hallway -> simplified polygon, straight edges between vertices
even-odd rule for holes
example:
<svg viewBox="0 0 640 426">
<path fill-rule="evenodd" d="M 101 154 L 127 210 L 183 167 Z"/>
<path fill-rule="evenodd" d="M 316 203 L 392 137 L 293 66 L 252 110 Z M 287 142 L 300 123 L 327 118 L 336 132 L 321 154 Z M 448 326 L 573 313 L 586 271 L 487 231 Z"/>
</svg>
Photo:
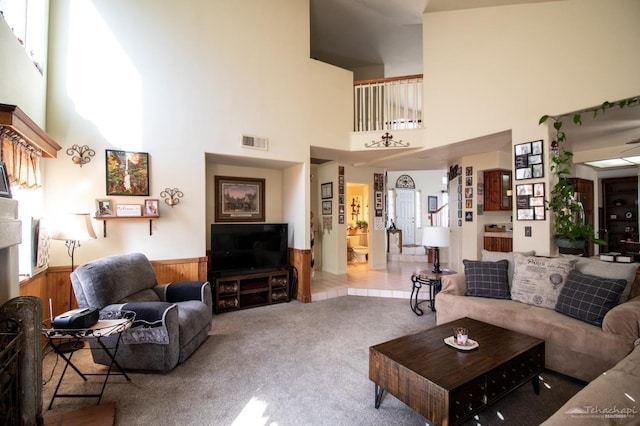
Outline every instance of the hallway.
<svg viewBox="0 0 640 426">
<path fill-rule="evenodd" d="M 412 287 L 411 277 L 413 272 L 426 269 L 430 270 L 433 266 L 424 261 L 387 261 L 387 270 L 369 270 L 366 264 L 349 264 L 347 274 L 337 275 L 321 271 L 315 271 L 311 284 L 312 302 L 324 300 L 331 298 L 348 295 L 399 298 L 410 299 Z M 420 292 L 419 299 L 428 298 L 428 291 Z"/>
</svg>

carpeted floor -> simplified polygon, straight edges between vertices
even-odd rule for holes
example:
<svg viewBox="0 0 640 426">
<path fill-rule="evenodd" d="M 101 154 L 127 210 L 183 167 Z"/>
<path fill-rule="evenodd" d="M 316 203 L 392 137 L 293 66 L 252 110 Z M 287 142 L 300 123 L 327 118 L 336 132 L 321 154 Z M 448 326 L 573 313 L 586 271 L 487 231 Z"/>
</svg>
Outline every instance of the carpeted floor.
<svg viewBox="0 0 640 426">
<path fill-rule="evenodd" d="M 424 425 L 427 420 L 387 393 L 379 409 L 374 409 L 374 385 L 368 378 L 368 348 L 372 345 L 435 325 L 435 315 L 430 312 L 419 318 L 409 309 L 408 300 L 347 296 L 309 304 L 295 302 L 215 315 L 210 337 L 188 361 L 166 374 L 131 373 L 131 383 L 118 376 L 107 385 L 103 402 L 116 401 L 116 424 L 123 425 L 332 425 Z M 536 397 L 530 385 L 526 384 L 465 425 L 537 425 L 553 413 L 585 384 L 551 372 L 544 372 L 540 395 Z M 44 389 L 44 414 L 56 414 L 95 404 L 96 399 L 57 399 L 51 411 L 46 410 L 62 366 L 61 359 Z M 72 372 L 65 379 L 62 392 L 95 391 L 96 377 L 85 383 Z M 89 351 L 83 350 L 75 353 L 74 358 L 83 371 L 99 369 L 91 360 Z M 57 359 L 49 353 L 44 359 L 43 374 L 48 380 Z"/>
</svg>

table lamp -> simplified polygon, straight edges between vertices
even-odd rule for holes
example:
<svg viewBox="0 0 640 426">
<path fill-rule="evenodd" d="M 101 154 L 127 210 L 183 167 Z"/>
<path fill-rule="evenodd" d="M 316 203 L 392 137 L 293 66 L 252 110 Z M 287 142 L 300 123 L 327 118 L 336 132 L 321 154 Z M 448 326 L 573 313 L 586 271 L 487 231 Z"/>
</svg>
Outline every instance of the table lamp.
<svg viewBox="0 0 640 426">
<path fill-rule="evenodd" d="M 69 213 L 60 218 L 57 223 L 53 233 L 51 235 L 50 239 L 64 241 L 71 259 L 71 273 L 74 269 L 74 254 L 76 247 L 80 247 L 80 242 L 98 238 L 97 237 L 92 227 L 90 215 L 87 213 Z M 69 305 L 70 310 L 72 306 L 73 290 L 70 284 Z"/>
<path fill-rule="evenodd" d="M 425 248 L 430 247 L 434 247 L 434 264 L 432 272 L 435 273 L 440 273 L 443 271 L 440 269 L 439 248 L 442 247 L 448 247 L 450 242 L 450 232 L 448 227 L 424 227 L 423 230 L 422 244 Z"/>
</svg>

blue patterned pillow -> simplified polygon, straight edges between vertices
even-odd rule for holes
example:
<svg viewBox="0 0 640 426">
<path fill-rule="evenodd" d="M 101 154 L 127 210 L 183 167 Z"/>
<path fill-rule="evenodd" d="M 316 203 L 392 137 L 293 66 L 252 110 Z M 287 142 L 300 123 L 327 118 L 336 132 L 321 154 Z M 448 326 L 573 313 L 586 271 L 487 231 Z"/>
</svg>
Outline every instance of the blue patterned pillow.
<svg viewBox="0 0 640 426">
<path fill-rule="evenodd" d="M 583 274 L 575 270 L 569 274 L 566 282 L 559 295 L 555 310 L 566 315 L 600 327 L 602 326 L 603 319 L 607 312 L 618 304 L 627 282 L 623 279 L 612 279 Z"/>
<path fill-rule="evenodd" d="M 510 293 L 508 273 L 509 262 L 505 259 L 493 262 L 489 261 L 475 261 L 464 259 L 463 261 L 465 272 L 465 277 L 467 289 L 465 295 L 472 296 L 502 299 L 510 299 Z"/>
</svg>

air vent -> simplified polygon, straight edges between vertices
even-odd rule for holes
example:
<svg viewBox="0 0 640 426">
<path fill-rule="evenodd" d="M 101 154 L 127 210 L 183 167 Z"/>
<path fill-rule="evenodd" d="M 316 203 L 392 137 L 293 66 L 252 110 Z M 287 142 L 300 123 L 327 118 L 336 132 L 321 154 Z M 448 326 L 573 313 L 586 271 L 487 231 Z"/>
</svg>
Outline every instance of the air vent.
<svg viewBox="0 0 640 426">
<path fill-rule="evenodd" d="M 268 150 L 268 139 L 259 137 L 242 135 L 242 147 L 247 148 L 266 150 Z"/>
</svg>

